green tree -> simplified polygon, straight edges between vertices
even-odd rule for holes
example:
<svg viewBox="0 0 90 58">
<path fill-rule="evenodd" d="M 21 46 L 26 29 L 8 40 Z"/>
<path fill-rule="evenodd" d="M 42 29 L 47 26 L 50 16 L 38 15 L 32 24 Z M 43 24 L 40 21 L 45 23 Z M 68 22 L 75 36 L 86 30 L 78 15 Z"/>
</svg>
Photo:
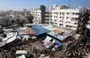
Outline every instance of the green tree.
<svg viewBox="0 0 90 58">
<path fill-rule="evenodd" d="M 29 14 L 28 13 L 27 19 L 29 23 L 33 23 L 33 17 L 34 19 L 33 15 Z"/>
<path fill-rule="evenodd" d="M 17 19 L 16 22 L 17 26 L 24 26 L 25 22 L 25 20 Z"/>
</svg>

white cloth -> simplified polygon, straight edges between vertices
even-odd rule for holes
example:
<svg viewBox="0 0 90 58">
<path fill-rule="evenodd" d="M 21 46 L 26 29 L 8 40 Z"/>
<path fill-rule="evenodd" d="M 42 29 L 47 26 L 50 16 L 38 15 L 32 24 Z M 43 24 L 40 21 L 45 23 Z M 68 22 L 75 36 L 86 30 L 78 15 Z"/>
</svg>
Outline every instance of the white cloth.
<svg viewBox="0 0 90 58">
<path fill-rule="evenodd" d="M 25 55 L 20 55 L 22 56 L 15 57 L 18 58 L 26 58 Z"/>
</svg>

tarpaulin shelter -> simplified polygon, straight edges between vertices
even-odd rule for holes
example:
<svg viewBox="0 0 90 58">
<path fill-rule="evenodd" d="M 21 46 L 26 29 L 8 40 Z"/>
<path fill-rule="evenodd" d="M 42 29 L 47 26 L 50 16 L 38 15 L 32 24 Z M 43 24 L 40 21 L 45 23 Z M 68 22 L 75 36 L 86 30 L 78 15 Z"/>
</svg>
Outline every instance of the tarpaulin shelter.
<svg viewBox="0 0 90 58">
<path fill-rule="evenodd" d="M 25 32 L 25 33 L 30 35 L 35 36 L 38 38 L 42 38 L 42 39 L 46 37 L 46 32 L 47 34 L 50 30 L 47 29 L 40 25 L 32 25 L 32 27 L 26 29 Z"/>
<path fill-rule="evenodd" d="M 37 36 L 38 35 L 43 34 L 48 32 L 50 31 L 44 28 L 40 25 L 32 25 L 32 30 L 34 30 Z"/>
<path fill-rule="evenodd" d="M 24 32 L 28 34 L 37 35 L 35 36 L 39 35 L 49 32 L 49 31 L 50 30 L 46 29 L 40 25 L 32 25 L 32 27 L 31 28 L 27 28 L 23 31 L 26 31 Z"/>
<path fill-rule="evenodd" d="M 45 39 L 46 37 L 46 33 L 50 32 L 49 31 L 49 30 L 44 28 L 43 26 L 39 25 L 32 25 L 32 30 L 35 31 L 36 34 L 35 34 L 38 39 L 40 38 Z"/>
<path fill-rule="evenodd" d="M 62 44 L 63 46 L 62 42 L 53 37 L 49 36 L 47 36 L 44 41 L 43 41 L 46 48 L 51 48 L 49 49 L 56 48 L 54 49 L 61 48 L 62 48 Z"/>
<path fill-rule="evenodd" d="M 27 34 L 35 35 L 36 34 L 34 30 L 31 28 L 27 28 L 23 31 Z"/>
<path fill-rule="evenodd" d="M 63 41 L 65 38 L 65 36 L 59 34 L 53 31 L 52 31 L 48 33 L 47 34 L 47 35 L 56 39 L 56 40 Z"/>
</svg>

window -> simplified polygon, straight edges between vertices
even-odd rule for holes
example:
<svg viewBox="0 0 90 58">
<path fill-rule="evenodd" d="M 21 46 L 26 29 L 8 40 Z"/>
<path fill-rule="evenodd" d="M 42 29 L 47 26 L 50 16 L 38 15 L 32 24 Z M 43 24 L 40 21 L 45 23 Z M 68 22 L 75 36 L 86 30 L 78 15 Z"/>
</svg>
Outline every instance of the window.
<svg viewBox="0 0 90 58">
<path fill-rule="evenodd" d="M 45 17 L 50 17 L 48 15 Z"/>
<path fill-rule="evenodd" d="M 72 18 L 71 21 L 77 21 L 79 19 L 77 18 Z"/>
<path fill-rule="evenodd" d="M 56 22 L 58 20 L 53 20 Z"/>
<path fill-rule="evenodd" d="M 79 15 L 79 13 L 71 13 L 74 15 Z"/>
<path fill-rule="evenodd" d="M 58 12 L 54 12 L 54 14 L 58 15 Z"/>
<path fill-rule="evenodd" d="M 58 24 L 56 23 L 55 23 L 53 24 Z"/>
<path fill-rule="evenodd" d="M 60 18 L 61 18 L 61 17 L 60 16 Z"/>
<path fill-rule="evenodd" d="M 79 23 L 76 21 L 73 23 L 76 25 Z"/>
<path fill-rule="evenodd" d="M 61 16 L 61 11 L 60 14 Z"/>
<path fill-rule="evenodd" d="M 76 13 L 76 15 L 79 15 L 79 13 Z"/>
<path fill-rule="evenodd" d="M 54 18 L 59 18 L 56 16 L 54 16 Z"/>
<path fill-rule="evenodd" d="M 47 24 L 49 24 L 49 22 L 44 22 Z"/>
<path fill-rule="evenodd" d="M 70 27 L 69 28 L 73 26 L 67 25 L 66 26 L 66 27 Z"/>
<path fill-rule="evenodd" d="M 64 15 L 64 13 L 61 14 Z"/>
<path fill-rule="evenodd" d="M 60 11 L 60 15 L 64 15 L 63 11 L 62 14 Z"/>
<path fill-rule="evenodd" d="M 78 18 L 75 18 L 75 20 L 78 20 Z"/>
<path fill-rule="evenodd" d="M 59 21 L 63 23 L 63 21 L 61 20 Z"/>
<path fill-rule="evenodd" d="M 63 24 L 58 24 L 61 26 L 63 26 Z"/>
<path fill-rule="evenodd" d="M 72 22 L 66 21 L 66 23 L 70 23 Z"/>
<path fill-rule="evenodd" d="M 68 19 L 70 17 L 65 17 Z"/>
<path fill-rule="evenodd" d="M 74 15 L 76 13 L 71 13 Z"/>
<path fill-rule="evenodd" d="M 48 19 L 44 19 L 48 21 L 50 20 Z"/>
<path fill-rule="evenodd" d="M 67 15 L 71 14 L 69 13 L 68 11 Z"/>
</svg>

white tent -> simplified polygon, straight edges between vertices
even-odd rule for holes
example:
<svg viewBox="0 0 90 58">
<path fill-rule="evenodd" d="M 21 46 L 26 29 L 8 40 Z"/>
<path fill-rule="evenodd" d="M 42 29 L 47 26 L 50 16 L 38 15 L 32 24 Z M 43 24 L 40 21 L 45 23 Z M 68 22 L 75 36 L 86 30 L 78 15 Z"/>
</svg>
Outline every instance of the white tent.
<svg viewBox="0 0 90 58">
<path fill-rule="evenodd" d="M 27 54 L 29 53 L 25 50 L 18 50 L 17 49 L 16 54 Z"/>
<path fill-rule="evenodd" d="M 15 58 L 26 58 L 25 55 L 20 55 L 22 56 L 18 56 Z"/>
</svg>

